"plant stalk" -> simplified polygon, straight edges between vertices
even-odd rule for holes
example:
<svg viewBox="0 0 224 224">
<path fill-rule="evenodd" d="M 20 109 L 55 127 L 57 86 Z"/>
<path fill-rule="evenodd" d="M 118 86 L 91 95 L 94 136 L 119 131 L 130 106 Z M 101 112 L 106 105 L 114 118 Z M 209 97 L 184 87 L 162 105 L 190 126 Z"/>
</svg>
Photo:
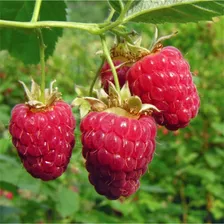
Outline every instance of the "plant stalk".
<svg viewBox="0 0 224 224">
<path fill-rule="evenodd" d="M 105 59 L 103 57 L 100 65 L 96 72 L 96 73 L 90 87 L 89 94 L 91 97 L 93 93 L 93 89 L 97 79 L 99 77 L 100 71 L 104 63 Z"/>
<path fill-rule="evenodd" d="M 40 97 L 41 102 L 45 103 L 45 49 L 46 47 L 44 43 L 42 32 L 40 29 L 37 30 L 38 34 L 39 43 L 40 55 L 41 72 L 41 99 Z"/>
<path fill-rule="evenodd" d="M 110 22 L 113 17 L 113 16 L 115 12 L 116 11 L 112 8 L 109 14 L 107 20 L 106 18 L 105 22 Z"/>
<path fill-rule="evenodd" d="M 75 22 L 59 21 L 37 21 L 42 0 L 37 0 L 35 5 L 34 12 L 32 17 L 31 22 L 24 22 L 5 20 L 0 20 L 0 29 L 1 27 L 29 29 L 48 28 L 71 28 L 83 30 L 87 31 L 92 34 L 99 35 L 100 35 L 111 29 L 120 25 L 124 23 L 125 21 L 124 19 L 125 15 L 129 9 L 134 0 L 128 0 L 121 13 L 117 20 L 115 22 L 111 22 L 105 21 L 105 23 L 99 23 L 101 24 L 93 23 L 79 23 Z M 111 17 L 113 13 L 113 9 L 110 15 Z"/>
<path fill-rule="evenodd" d="M 114 80 L 115 86 L 118 92 L 120 92 L 120 87 L 118 78 L 116 70 L 110 55 L 110 53 L 106 43 L 105 37 L 104 35 L 100 35 L 101 39 L 102 46 L 104 54 L 104 55 L 109 64 L 110 65 Z"/>
<path fill-rule="evenodd" d="M 23 22 L 4 20 L 0 20 L 0 29 L 1 27 L 16 28 L 28 29 L 43 28 L 49 28 L 47 29 L 54 28 L 71 28 L 83 30 L 87 31 L 92 34 L 99 34 L 97 33 L 101 30 L 100 28 L 101 26 L 105 27 L 104 26 L 109 23 L 102 24 L 90 23 L 82 23 L 57 21 L 46 21 L 28 22 Z"/>
<path fill-rule="evenodd" d="M 97 32 L 97 31 L 94 33 L 100 35 L 109 30 L 110 30 L 115 27 L 119 26 L 119 25 L 124 23 L 124 19 L 125 15 L 129 9 L 131 5 L 134 1 L 135 0 L 128 0 L 125 6 L 124 5 L 124 9 L 121 12 L 121 13 L 116 21 L 102 28 Z"/>
<path fill-rule="evenodd" d="M 31 22 L 37 22 L 39 15 L 41 5 L 42 1 L 43 0 L 36 0 L 34 9 L 32 17 Z"/>
</svg>

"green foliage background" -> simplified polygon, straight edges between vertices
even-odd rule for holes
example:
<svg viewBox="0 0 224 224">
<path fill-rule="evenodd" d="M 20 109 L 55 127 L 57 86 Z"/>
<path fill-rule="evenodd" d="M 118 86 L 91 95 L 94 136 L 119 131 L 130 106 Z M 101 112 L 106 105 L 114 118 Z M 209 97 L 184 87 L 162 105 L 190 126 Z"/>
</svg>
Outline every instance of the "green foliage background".
<svg viewBox="0 0 224 224">
<path fill-rule="evenodd" d="M 171 39 L 164 42 L 164 45 L 171 45 L 180 49 L 190 64 L 201 99 L 201 106 L 199 114 L 188 127 L 177 132 L 168 132 L 163 129 L 158 129 L 156 153 L 147 173 L 141 180 L 141 186 L 138 192 L 130 198 L 114 201 L 110 201 L 97 194 L 89 183 L 81 153 L 80 133 L 78 129 L 80 121 L 78 111 L 73 109 L 77 120 L 76 143 L 70 164 L 65 174 L 55 181 L 45 182 L 35 179 L 26 173 L 20 162 L 15 149 L 12 144 L 8 131 L 8 126 L 11 110 L 15 104 L 24 102 L 24 96 L 22 88 L 16 80 L 21 80 L 29 84 L 31 77 L 40 82 L 40 69 L 39 65 L 26 66 L 20 61 L 13 58 L 5 51 L 0 52 L 0 188 L 13 193 L 14 197 L 11 201 L 0 195 L 0 222 L 33 222 L 37 223 L 56 222 L 129 222 L 178 223 L 182 222 L 189 223 L 206 223 L 224 222 L 224 168 L 223 164 L 224 160 L 224 72 L 223 68 L 224 50 L 224 19 L 216 19 L 215 23 L 207 22 L 195 24 L 190 23 L 182 25 L 174 24 L 159 25 L 160 35 L 167 35 L 176 30 L 180 33 Z M 48 59 L 46 68 L 48 84 L 51 79 L 57 79 L 57 85 L 62 93 L 64 100 L 70 103 L 76 96 L 75 84 L 84 86 L 88 89 L 90 82 L 100 63 L 100 58 L 95 54 L 101 47 L 99 38 L 79 31 L 64 30 L 64 34 L 59 40 L 54 55 Z M 76 21 L 87 20 L 93 22 L 99 22 L 107 14 L 104 3 L 94 7 L 94 3 L 88 1 L 88 7 L 79 2 L 74 5 L 70 5 L 69 18 Z M 130 30 L 134 29 L 143 35 L 143 45 L 148 48 L 153 37 L 153 26 L 144 24 L 129 24 Z M 113 42 L 112 35 L 109 39 Z M 84 19 L 83 14 L 87 15 Z M 75 6 L 76 10 L 72 10 Z"/>
</svg>

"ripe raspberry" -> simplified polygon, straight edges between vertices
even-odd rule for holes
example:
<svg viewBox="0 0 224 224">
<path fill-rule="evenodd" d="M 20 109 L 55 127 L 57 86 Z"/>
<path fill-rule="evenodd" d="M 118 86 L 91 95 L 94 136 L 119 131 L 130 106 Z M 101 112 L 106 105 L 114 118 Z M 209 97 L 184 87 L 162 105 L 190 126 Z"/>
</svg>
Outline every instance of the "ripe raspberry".
<svg viewBox="0 0 224 224">
<path fill-rule="evenodd" d="M 155 148 L 156 125 L 153 118 L 149 116 L 141 116 L 137 119 L 121 116 L 108 112 L 90 112 L 81 122 L 80 128 L 82 133 L 83 155 L 86 160 L 86 167 L 89 173 L 89 180 L 99 194 L 104 195 L 109 199 L 115 200 L 122 196 L 126 197 L 136 192 L 140 185 L 139 180 L 142 175 L 146 172 L 148 164 L 151 162 Z"/>
<path fill-rule="evenodd" d="M 57 101 L 50 107 L 40 111 L 31 110 L 26 104 L 18 104 L 13 109 L 9 128 L 13 143 L 17 149 L 21 160 L 26 169 L 33 177 L 41 179 L 45 181 L 52 180 L 60 176 L 66 169 L 70 159 L 75 142 L 74 135 L 74 131 L 76 123 L 69 105 L 62 101 Z"/>
<path fill-rule="evenodd" d="M 155 105 L 162 112 L 154 112 L 153 115 L 157 123 L 164 126 L 170 130 L 176 130 L 187 126 L 192 118 L 196 116 L 199 110 L 200 102 L 196 87 L 193 82 L 189 65 L 182 55 L 179 50 L 173 47 L 164 47 L 160 52 L 146 56 L 132 66 L 127 75 L 128 82 L 131 90 L 134 95 L 138 95 L 141 99 L 143 103 L 149 103 Z"/>
<path fill-rule="evenodd" d="M 12 200 L 14 195 L 13 194 L 12 192 L 6 192 L 5 197 L 10 200 Z"/>
<path fill-rule="evenodd" d="M 105 91 L 108 92 L 108 83 L 110 82 L 114 83 L 114 80 L 112 72 L 109 64 L 107 63 L 109 62 L 105 62 L 101 69 L 100 73 L 102 85 Z M 126 76 L 127 72 L 128 71 L 130 67 L 125 65 L 122 66 L 116 69 L 119 81 L 120 87 L 121 87 L 125 84 L 126 80 Z M 125 62 L 121 60 L 113 60 L 114 65 L 115 67 L 120 65 Z"/>
</svg>

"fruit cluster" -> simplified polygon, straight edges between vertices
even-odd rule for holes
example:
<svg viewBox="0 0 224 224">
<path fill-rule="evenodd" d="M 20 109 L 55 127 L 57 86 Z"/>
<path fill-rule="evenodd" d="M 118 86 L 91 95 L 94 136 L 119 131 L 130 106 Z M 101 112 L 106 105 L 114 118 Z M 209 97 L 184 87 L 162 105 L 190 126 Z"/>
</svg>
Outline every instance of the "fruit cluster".
<svg viewBox="0 0 224 224">
<path fill-rule="evenodd" d="M 126 65 L 122 66 L 117 69 L 118 78 L 121 86 L 124 86 L 124 76 L 129 85 L 130 89 L 133 95 L 136 95 L 140 97 L 143 103 L 149 103 L 154 105 L 161 111 L 154 111 L 153 116 L 158 124 L 164 126 L 169 130 L 175 130 L 186 127 L 189 123 L 191 119 L 197 115 L 200 104 L 200 101 L 195 84 L 193 82 L 189 64 L 183 57 L 180 51 L 173 47 L 165 47 L 155 53 L 150 53 L 135 63 L 130 67 Z M 101 79 L 105 89 L 107 92 L 107 81 L 113 81 L 113 76 L 111 71 L 105 71 L 109 64 L 106 62 L 101 71 Z M 117 59 L 115 59 L 114 65 L 119 65 Z"/>
<path fill-rule="evenodd" d="M 72 102 L 72 106 L 80 106 L 81 110 L 87 112 L 81 121 L 80 129 L 82 134 L 81 139 L 83 147 L 82 154 L 86 161 L 86 168 L 89 173 L 89 180 L 99 194 L 103 195 L 110 199 L 117 199 L 122 196 L 126 197 L 136 192 L 140 185 L 139 179 L 146 172 L 155 152 L 155 141 L 157 130 L 157 124 L 173 131 L 186 127 L 192 119 L 197 115 L 200 103 L 196 87 L 193 82 L 189 65 L 179 50 L 173 47 L 166 47 L 156 44 L 151 51 L 142 50 L 134 47 L 129 47 L 131 53 L 123 52 L 121 45 L 118 52 L 113 48 L 111 56 L 116 67 L 119 83 L 122 88 L 120 92 L 115 88 L 113 75 L 109 64 L 105 62 L 100 72 L 101 81 L 104 89 L 98 92 L 98 98 L 87 97 L 77 98 Z M 51 86 L 45 92 L 45 102 L 41 101 L 40 87 L 33 81 L 31 91 L 23 84 L 28 100 L 26 104 L 20 104 L 14 107 L 9 127 L 13 143 L 17 149 L 22 162 L 27 171 L 34 177 L 39 178 L 45 181 L 57 178 L 65 171 L 69 162 L 75 142 L 74 131 L 76 123 L 70 106 L 62 100 L 60 94 Z M 137 55 L 133 49 L 137 50 Z"/>
</svg>

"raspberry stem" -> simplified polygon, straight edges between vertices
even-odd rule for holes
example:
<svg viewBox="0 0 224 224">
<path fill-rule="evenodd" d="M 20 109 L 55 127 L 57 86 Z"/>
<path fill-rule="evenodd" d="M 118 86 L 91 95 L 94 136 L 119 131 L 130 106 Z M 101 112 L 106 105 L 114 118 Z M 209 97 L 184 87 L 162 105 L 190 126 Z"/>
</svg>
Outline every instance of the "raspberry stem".
<svg viewBox="0 0 224 224">
<path fill-rule="evenodd" d="M 89 94 L 91 97 L 93 93 L 93 89 L 96 81 L 99 75 L 101 69 L 104 63 L 105 59 L 104 57 L 103 57 L 100 65 L 96 72 L 95 76 L 91 84 L 89 92 Z"/>
<path fill-rule="evenodd" d="M 115 67 L 111 58 L 109 50 L 107 46 L 105 37 L 104 35 L 100 35 L 101 39 L 102 46 L 105 58 L 107 59 L 109 65 L 110 65 L 114 80 L 115 86 L 117 91 L 120 92 L 120 87 L 117 73 Z"/>
<path fill-rule="evenodd" d="M 42 1 L 43 0 L 36 0 L 34 9 L 32 17 L 31 22 L 37 22 L 39 15 L 41 5 Z"/>
<path fill-rule="evenodd" d="M 41 71 L 41 96 L 40 98 L 41 102 L 45 103 L 45 49 L 46 47 L 44 43 L 43 36 L 41 30 L 42 29 L 38 29 L 37 31 L 38 33 L 39 45 L 40 51 L 40 55 Z"/>
<path fill-rule="evenodd" d="M 112 7 L 111 10 L 109 14 L 107 20 L 106 18 L 105 22 L 111 22 L 111 18 L 112 19 L 115 12 L 115 11 Z"/>
</svg>

